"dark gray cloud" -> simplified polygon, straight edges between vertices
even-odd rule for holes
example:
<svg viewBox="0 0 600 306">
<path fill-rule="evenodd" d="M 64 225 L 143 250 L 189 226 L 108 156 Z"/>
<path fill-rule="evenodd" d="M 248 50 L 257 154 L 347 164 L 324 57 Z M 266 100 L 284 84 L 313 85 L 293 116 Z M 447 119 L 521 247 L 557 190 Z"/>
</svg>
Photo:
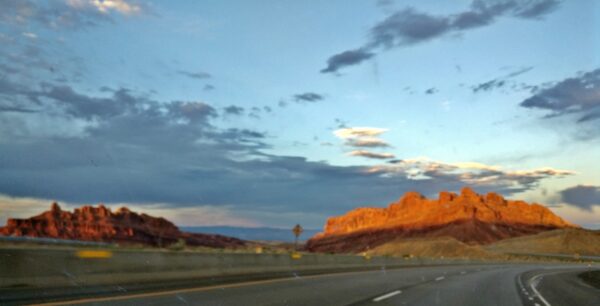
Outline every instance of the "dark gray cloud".
<svg viewBox="0 0 600 306">
<path fill-rule="evenodd" d="M 560 192 L 561 200 L 568 204 L 573 205 L 586 210 L 591 211 L 593 206 L 600 206 L 600 186 L 578 185 L 563 190 Z"/>
<path fill-rule="evenodd" d="M 178 75 L 179 74 L 190 78 L 202 80 L 203 79 L 208 79 L 212 77 L 212 75 L 208 73 L 204 72 L 193 72 L 182 70 L 177 71 Z"/>
<path fill-rule="evenodd" d="M 244 111 L 244 108 L 239 106 L 234 105 L 230 105 L 230 106 L 224 108 L 224 110 L 225 114 L 234 115 L 243 115 Z"/>
<path fill-rule="evenodd" d="M 0 105 L 0 112 L 8 112 L 27 113 L 33 113 L 37 112 L 36 110 L 14 106 L 6 106 Z"/>
<path fill-rule="evenodd" d="M 393 154 L 389 153 L 385 153 L 375 152 L 363 150 L 354 150 L 356 151 L 352 151 L 348 154 L 351 156 L 362 157 L 372 159 L 382 160 L 383 159 L 392 159 L 396 157 Z"/>
<path fill-rule="evenodd" d="M 214 86 L 210 84 L 206 84 L 205 86 L 204 84 L 203 90 L 206 91 L 211 91 L 215 89 L 215 86 Z"/>
<path fill-rule="evenodd" d="M 251 107 L 249 112 L 248 115 L 250 117 L 256 119 L 261 119 L 261 115 L 264 109 L 256 106 L 252 106 L 254 107 Z"/>
<path fill-rule="evenodd" d="M 57 111 L 37 114 L 46 116 L 53 125 L 71 124 L 73 119 L 86 121 L 80 133 L 71 136 L 60 134 L 41 136 L 34 131 L 30 136 L 10 137 L 0 142 L 0 193 L 15 196 L 46 198 L 72 202 L 141 203 L 167 203 L 173 207 L 190 206 L 201 204 L 227 205 L 248 210 L 258 208 L 273 212 L 292 212 L 307 211 L 324 216 L 343 212 L 352 207 L 369 203 L 388 203 L 405 191 L 414 189 L 430 196 L 442 189 L 456 190 L 467 184 L 483 190 L 495 190 L 507 194 L 532 187 L 532 183 L 549 176 L 541 173 L 505 175 L 504 180 L 497 184 L 484 179 L 477 181 L 467 174 L 438 171 L 425 178 L 413 179 L 411 169 L 383 170 L 365 166 L 337 166 L 293 156 L 280 156 L 264 153 L 270 146 L 264 142 L 270 138 L 264 132 L 239 128 L 220 129 L 211 122 L 217 115 L 215 109 L 206 103 L 181 101 L 167 102 L 156 101 L 127 89 L 105 90 L 101 96 L 82 93 L 71 88 L 46 84 L 42 90 L 22 89 L 9 91 L 30 93 L 24 99 L 34 106 L 52 108 Z M 0 111 L 0 119 L 3 124 L 12 124 L 3 118 Z M 20 117 L 24 120 L 33 114 L 23 113 Z"/>
<path fill-rule="evenodd" d="M 304 92 L 306 93 L 296 94 L 293 97 L 294 101 L 298 103 L 313 102 L 317 102 L 322 100 L 325 98 L 320 94 L 319 94 L 312 92 Z"/>
<path fill-rule="evenodd" d="M 506 86 L 510 85 L 512 89 L 517 90 L 529 89 L 529 87 L 523 84 L 519 85 L 510 79 L 523 74 L 532 70 L 534 67 L 524 67 L 509 73 L 505 75 L 482 83 L 472 86 L 471 88 L 474 93 L 485 91 L 491 91 L 491 90 L 504 88 Z"/>
<path fill-rule="evenodd" d="M 546 117 L 554 117 L 569 114 L 578 114 L 578 122 L 592 121 L 600 118 L 600 68 L 592 71 L 581 74 L 575 77 L 569 78 L 540 89 L 533 95 L 520 103 L 521 107 L 546 110 L 551 112 Z"/>
<path fill-rule="evenodd" d="M 376 51 L 417 44 L 440 37 L 447 34 L 465 31 L 490 25 L 495 22 L 498 17 L 509 16 L 517 18 L 538 19 L 556 9 L 560 1 L 552 0 L 506 0 L 488 1 L 474 0 L 468 10 L 456 14 L 444 15 L 435 15 L 418 11 L 413 8 L 404 8 L 392 14 L 372 27 L 369 33 L 369 39 L 363 47 L 341 52 L 330 57 L 327 62 L 327 67 L 321 70 L 322 73 L 333 73 L 344 67 L 358 64 L 375 56 Z"/>
<path fill-rule="evenodd" d="M 211 106 L 203 102 L 188 102 L 176 101 L 168 104 L 166 108 L 168 109 L 168 113 L 172 118 L 179 119 L 183 118 L 188 120 L 189 122 L 194 123 L 203 122 L 201 123 L 207 122 L 209 117 L 213 118 L 218 116 L 216 110 Z"/>
<path fill-rule="evenodd" d="M 430 88 L 425 91 L 425 94 L 429 94 L 427 95 L 433 94 L 439 91 L 438 90 L 438 89 L 434 87 Z"/>
<path fill-rule="evenodd" d="M 472 87 L 472 92 L 477 93 L 481 91 L 490 91 L 494 89 L 498 89 L 503 87 L 507 84 L 507 80 L 498 79 L 494 79 L 476 85 Z"/>
<path fill-rule="evenodd" d="M 375 53 L 368 51 L 364 49 L 356 49 L 354 50 L 348 50 L 332 56 L 328 59 L 327 63 L 327 67 L 321 70 L 321 73 L 330 73 L 337 72 L 340 68 L 348 66 L 356 65 L 375 56 Z"/>
</svg>

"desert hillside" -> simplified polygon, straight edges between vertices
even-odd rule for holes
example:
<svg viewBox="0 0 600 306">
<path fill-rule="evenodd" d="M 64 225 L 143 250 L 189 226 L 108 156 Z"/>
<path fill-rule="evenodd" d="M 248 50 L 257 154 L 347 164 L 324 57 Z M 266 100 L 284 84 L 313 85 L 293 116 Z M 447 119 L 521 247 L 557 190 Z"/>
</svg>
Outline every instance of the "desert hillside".
<svg viewBox="0 0 600 306">
<path fill-rule="evenodd" d="M 486 250 L 499 253 L 519 253 L 542 254 L 558 254 L 573 255 L 575 254 L 593 256 L 600 256 L 600 231 L 595 231 L 580 229 L 562 229 L 544 232 L 534 235 L 503 240 L 484 247 Z"/>
<path fill-rule="evenodd" d="M 484 258 L 493 257 L 494 254 L 487 252 L 481 247 L 468 245 L 457 240 L 451 237 L 435 237 L 433 238 L 409 239 L 392 241 L 379 246 L 366 253 L 373 255 L 383 255 L 398 256 L 440 258 L 440 257 L 449 258 Z"/>
</svg>

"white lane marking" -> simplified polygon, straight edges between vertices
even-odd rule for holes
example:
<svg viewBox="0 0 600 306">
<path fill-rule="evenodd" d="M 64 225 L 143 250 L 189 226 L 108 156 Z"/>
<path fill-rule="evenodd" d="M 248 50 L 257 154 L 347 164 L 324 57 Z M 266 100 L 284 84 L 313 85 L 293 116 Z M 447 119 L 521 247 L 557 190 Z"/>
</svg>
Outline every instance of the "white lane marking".
<svg viewBox="0 0 600 306">
<path fill-rule="evenodd" d="M 399 294 L 403 291 L 399 290 L 396 290 L 396 291 L 391 292 L 381 296 L 377 297 L 373 299 L 373 302 L 378 302 L 389 298 Z"/>
<path fill-rule="evenodd" d="M 461 271 L 460 274 L 466 274 L 466 271 Z"/>
<path fill-rule="evenodd" d="M 440 281 L 446 278 L 444 276 L 440 276 L 440 277 L 435 278 L 435 281 Z"/>
<path fill-rule="evenodd" d="M 540 293 L 537 289 L 536 287 L 539 283 L 540 282 L 543 275 L 537 275 L 531 279 L 529 284 L 533 291 L 542 302 L 547 306 L 551 306 L 551 305 Z"/>
</svg>

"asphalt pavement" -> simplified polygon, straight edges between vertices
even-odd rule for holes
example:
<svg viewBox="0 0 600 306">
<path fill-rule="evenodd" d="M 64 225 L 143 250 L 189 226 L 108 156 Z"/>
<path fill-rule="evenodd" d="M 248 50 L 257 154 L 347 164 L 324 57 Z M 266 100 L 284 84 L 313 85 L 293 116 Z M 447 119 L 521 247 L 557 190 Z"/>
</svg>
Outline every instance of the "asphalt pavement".
<svg viewBox="0 0 600 306">
<path fill-rule="evenodd" d="M 253 281 L 239 283 L 151 292 L 129 294 L 125 292 L 120 296 L 82 299 L 68 303 L 80 305 L 279 305 L 459 305 L 463 306 L 476 305 L 498 305 L 555 306 L 600 305 L 600 290 L 587 285 L 575 275 L 590 268 L 585 266 L 531 265 L 479 265 L 416 267 L 396 269 L 381 269 L 377 271 L 339 273 L 335 274 L 305 276 L 297 275 L 289 278 Z M 66 305 L 65 301 L 53 305 Z"/>
</svg>

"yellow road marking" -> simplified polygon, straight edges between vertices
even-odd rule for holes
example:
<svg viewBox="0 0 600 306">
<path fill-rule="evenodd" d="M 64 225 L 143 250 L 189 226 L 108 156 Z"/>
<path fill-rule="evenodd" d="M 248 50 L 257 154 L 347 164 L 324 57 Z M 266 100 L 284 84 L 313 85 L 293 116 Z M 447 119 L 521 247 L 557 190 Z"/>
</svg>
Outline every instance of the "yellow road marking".
<svg viewBox="0 0 600 306">
<path fill-rule="evenodd" d="M 111 251 L 101 250 L 79 250 L 81 251 L 77 251 L 75 255 L 80 258 L 91 259 L 101 259 L 110 258 L 112 257 L 112 253 Z"/>
</svg>

